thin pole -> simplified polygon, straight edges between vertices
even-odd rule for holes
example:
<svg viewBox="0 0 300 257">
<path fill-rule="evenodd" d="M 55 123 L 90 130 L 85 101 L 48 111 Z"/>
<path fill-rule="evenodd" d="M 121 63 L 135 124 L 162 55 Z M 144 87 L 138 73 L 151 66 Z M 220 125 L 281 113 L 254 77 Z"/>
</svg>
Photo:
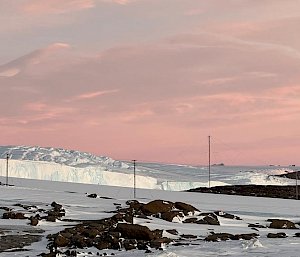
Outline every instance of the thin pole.
<svg viewBox="0 0 300 257">
<path fill-rule="evenodd" d="M 296 200 L 298 200 L 298 172 L 297 170 L 295 174 L 296 176 Z"/>
<path fill-rule="evenodd" d="M 133 161 L 133 165 L 134 177 L 134 189 L 133 187 L 134 191 L 133 189 L 134 199 L 136 198 L 136 160 L 131 160 Z"/>
<path fill-rule="evenodd" d="M 211 173 L 210 175 L 211 171 L 211 136 L 208 136 L 208 142 L 209 146 L 208 144 L 209 149 L 208 156 L 208 169 L 209 173 L 208 184 L 209 189 L 210 187 L 210 179 Z"/>
<path fill-rule="evenodd" d="M 9 161 L 8 163 L 9 159 L 9 155 L 7 152 L 6 161 L 6 186 L 8 186 L 8 167 Z"/>
</svg>

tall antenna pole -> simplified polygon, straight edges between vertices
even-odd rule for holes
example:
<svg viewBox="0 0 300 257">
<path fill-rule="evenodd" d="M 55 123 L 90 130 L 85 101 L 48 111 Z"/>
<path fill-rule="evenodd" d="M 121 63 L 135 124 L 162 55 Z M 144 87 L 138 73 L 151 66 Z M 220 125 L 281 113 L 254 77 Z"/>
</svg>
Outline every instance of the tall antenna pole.
<svg viewBox="0 0 300 257">
<path fill-rule="evenodd" d="M 136 199 L 136 160 L 131 160 L 133 161 L 133 165 L 134 177 L 134 189 L 133 187 L 134 190 L 133 191 L 134 199 Z"/>
<path fill-rule="evenodd" d="M 296 176 L 296 200 L 298 200 L 298 172 L 297 170 L 295 174 Z"/>
<path fill-rule="evenodd" d="M 208 186 L 210 189 L 210 181 L 211 165 L 211 136 L 208 136 L 208 147 L 209 147 L 208 151 L 209 149 L 208 154 L 208 169 L 209 173 L 208 182 Z"/>
<path fill-rule="evenodd" d="M 6 161 L 6 186 L 8 186 L 8 166 L 9 162 L 8 164 L 9 159 L 9 155 L 7 152 Z"/>
</svg>

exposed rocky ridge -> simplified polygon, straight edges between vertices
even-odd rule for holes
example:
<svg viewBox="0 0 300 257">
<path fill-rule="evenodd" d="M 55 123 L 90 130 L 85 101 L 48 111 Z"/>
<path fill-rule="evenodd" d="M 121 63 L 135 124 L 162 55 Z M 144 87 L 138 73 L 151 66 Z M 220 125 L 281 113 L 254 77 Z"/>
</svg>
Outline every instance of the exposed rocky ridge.
<svg viewBox="0 0 300 257">
<path fill-rule="evenodd" d="M 211 193 L 217 194 L 238 195 L 247 196 L 264 197 L 275 198 L 292 199 L 296 199 L 296 186 L 288 186 L 266 185 L 231 185 L 229 186 L 219 186 L 208 188 L 202 187 L 188 190 L 188 192 Z M 298 191 L 300 194 L 300 186 L 298 186 Z M 299 200 L 299 194 L 298 197 Z"/>
</svg>

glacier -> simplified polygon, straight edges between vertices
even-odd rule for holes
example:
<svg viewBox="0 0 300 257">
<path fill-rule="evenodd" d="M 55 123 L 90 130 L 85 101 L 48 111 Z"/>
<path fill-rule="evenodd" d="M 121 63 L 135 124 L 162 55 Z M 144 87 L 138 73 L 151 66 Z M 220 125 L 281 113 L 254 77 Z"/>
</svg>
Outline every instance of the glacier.
<svg viewBox="0 0 300 257">
<path fill-rule="evenodd" d="M 9 155 L 9 183 L 13 185 L 13 178 L 33 179 L 55 181 L 126 187 L 133 187 L 134 183 L 133 164 L 130 162 L 115 160 L 109 157 L 103 156 L 98 156 L 88 153 L 78 151 L 34 146 L 0 146 L 0 182 L 5 184 L 6 168 L 6 156 Z M 194 188 L 208 186 L 208 171 L 206 166 L 197 166 L 170 164 L 146 163 L 137 163 L 136 174 L 136 188 L 155 189 L 174 191 L 182 191 Z M 289 167 L 255 167 L 219 166 L 217 167 L 212 167 L 211 182 L 211 186 L 216 186 L 238 184 L 282 185 L 292 184 L 295 182 L 289 179 L 276 177 L 271 175 L 294 171 Z"/>
</svg>

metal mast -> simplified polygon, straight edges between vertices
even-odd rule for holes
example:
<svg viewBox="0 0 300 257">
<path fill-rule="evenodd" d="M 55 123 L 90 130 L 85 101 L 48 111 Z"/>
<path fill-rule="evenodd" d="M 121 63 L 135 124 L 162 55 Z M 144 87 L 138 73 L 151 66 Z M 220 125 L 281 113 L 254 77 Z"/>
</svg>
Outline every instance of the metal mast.
<svg viewBox="0 0 300 257">
<path fill-rule="evenodd" d="M 133 187 L 134 185 L 133 191 L 134 199 L 136 199 L 136 160 L 131 160 L 133 161 L 133 165 L 134 177 L 134 184 Z"/>
<path fill-rule="evenodd" d="M 209 147 L 208 151 L 209 149 L 208 154 L 208 170 L 209 174 L 207 175 L 209 175 L 208 180 L 208 186 L 210 189 L 210 179 L 211 173 L 210 175 L 211 171 L 211 136 L 208 136 L 208 149 Z"/>
<path fill-rule="evenodd" d="M 8 186 L 8 171 L 9 159 L 9 155 L 7 152 L 6 161 L 6 186 Z"/>
</svg>

